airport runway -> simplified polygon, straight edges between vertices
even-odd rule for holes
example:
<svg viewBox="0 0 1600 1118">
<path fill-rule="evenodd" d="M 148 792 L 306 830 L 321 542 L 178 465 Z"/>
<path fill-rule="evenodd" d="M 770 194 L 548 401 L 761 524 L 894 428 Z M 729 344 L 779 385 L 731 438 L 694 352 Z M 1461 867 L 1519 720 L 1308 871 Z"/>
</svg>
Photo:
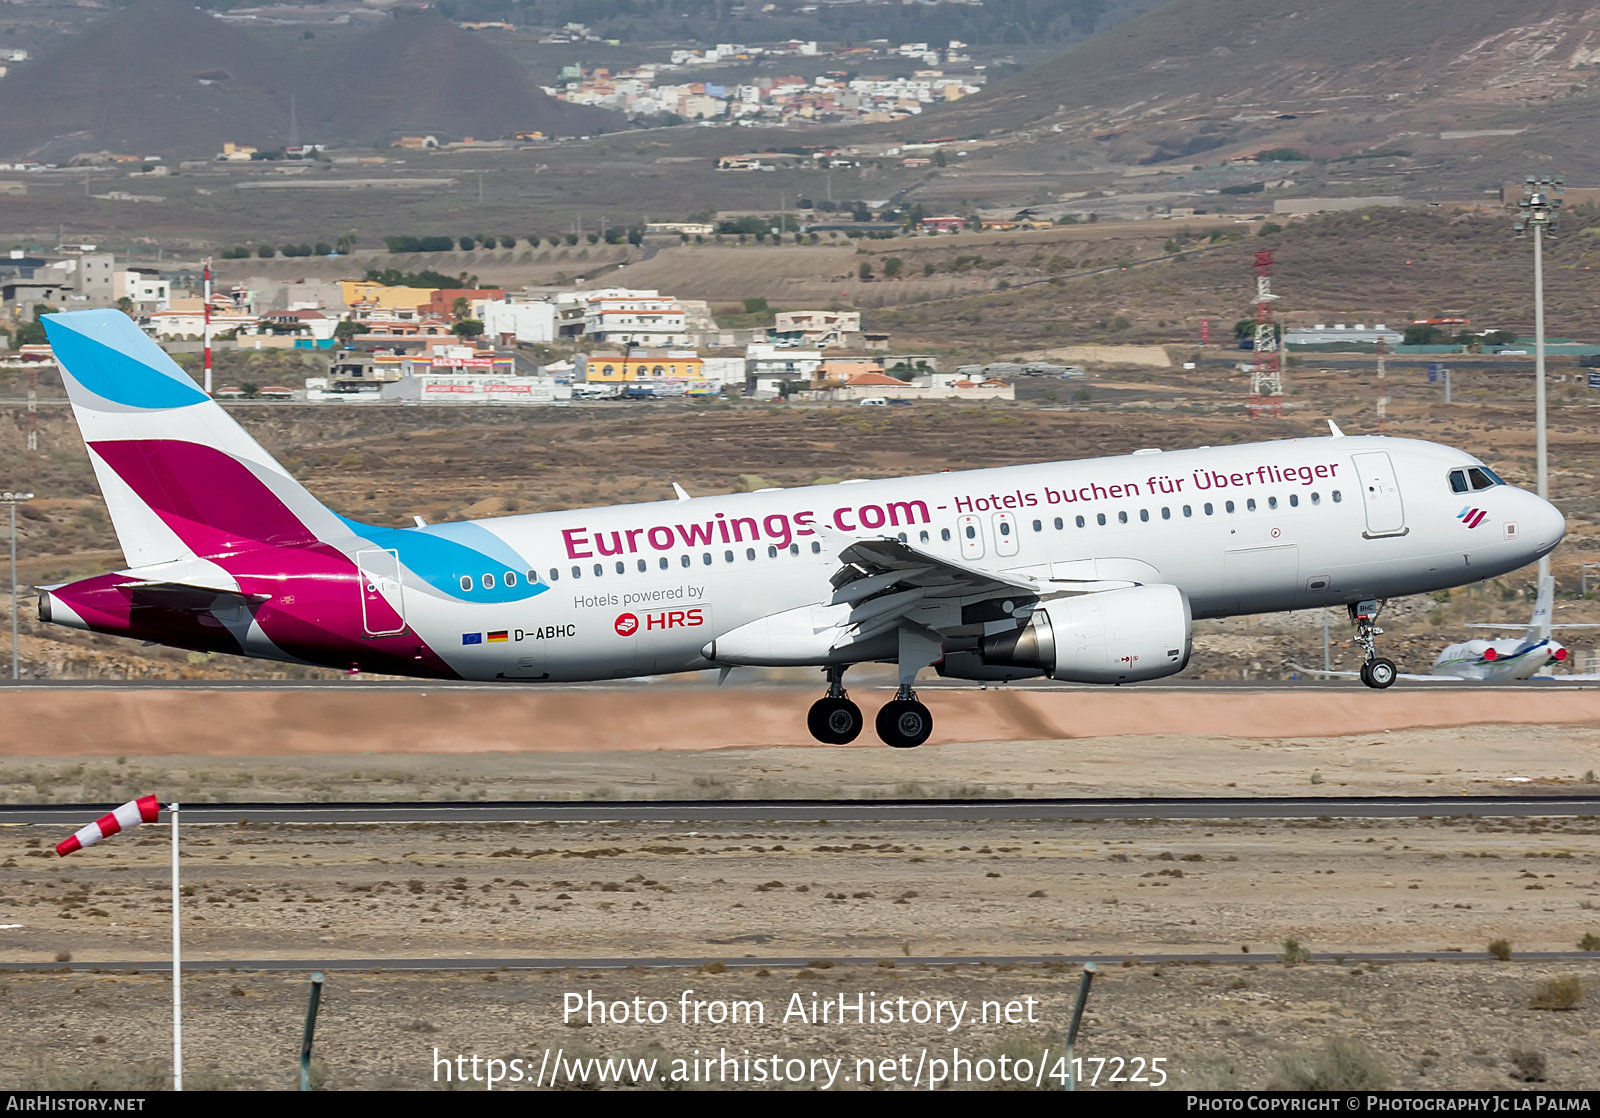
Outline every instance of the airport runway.
<svg viewBox="0 0 1600 1118">
<path fill-rule="evenodd" d="M 213 691 L 458 693 L 462 692 L 551 694 L 632 691 L 670 687 L 674 693 L 692 691 L 716 692 L 714 670 L 692 676 L 659 676 L 595 682 L 550 684 L 437 680 L 390 680 L 359 677 L 317 680 L 48 680 L 0 681 L 0 697 L 17 692 L 206 692 Z M 1368 695 L 1372 691 L 1356 679 L 1214 680 L 1189 679 L 1150 681 L 1114 688 L 1099 684 L 1078 684 L 1047 680 L 1021 680 L 990 687 L 969 681 L 937 679 L 918 680 L 916 689 L 947 692 L 1073 692 L 1089 694 L 1130 693 L 1308 693 L 1345 692 Z M 1398 680 L 1388 691 L 1480 693 L 1600 690 L 1600 680 L 1555 677 L 1499 682 Z M 722 692 L 822 693 L 821 683 L 805 680 L 739 684 L 738 670 Z M 877 679 L 848 680 L 852 690 L 894 692 L 896 685 L 890 674 Z"/>
<path fill-rule="evenodd" d="M 1202 953 L 1163 954 L 1104 955 L 866 956 L 852 957 L 818 956 L 758 957 L 709 954 L 691 957 L 562 957 L 548 958 L 486 957 L 277 959 L 211 959 L 184 961 L 181 969 L 189 974 L 223 970 L 256 971 L 360 971 L 561 970 L 607 970 L 641 968 L 697 968 L 715 960 L 730 968 L 800 968 L 819 963 L 826 967 L 874 967 L 886 959 L 899 966 L 996 966 L 1029 965 L 1081 966 L 1092 961 L 1101 970 L 1136 962 L 1142 965 L 1256 965 L 1278 961 L 1276 954 Z M 1346 953 L 1312 953 L 1309 962 L 1337 964 L 1382 963 L 1505 963 L 1484 952 L 1350 952 Z M 0 972 L 88 973 L 121 971 L 171 973 L 170 960 L 133 960 L 0 963 Z M 1600 957 L 1596 952 L 1560 951 L 1556 952 L 1517 952 L 1513 962 L 1593 961 Z"/>
<path fill-rule="evenodd" d="M 192 824 L 358 824 L 552 822 L 744 823 L 813 822 L 1008 821 L 1142 819 L 1428 818 L 1433 817 L 1600 817 L 1600 795 L 1563 797 L 1359 797 L 916 800 L 623 801 L 251 803 L 207 803 L 181 808 L 182 822 Z M 72 805 L 0 805 L 0 826 L 39 825 L 81 827 L 107 810 L 107 804 Z"/>
</svg>

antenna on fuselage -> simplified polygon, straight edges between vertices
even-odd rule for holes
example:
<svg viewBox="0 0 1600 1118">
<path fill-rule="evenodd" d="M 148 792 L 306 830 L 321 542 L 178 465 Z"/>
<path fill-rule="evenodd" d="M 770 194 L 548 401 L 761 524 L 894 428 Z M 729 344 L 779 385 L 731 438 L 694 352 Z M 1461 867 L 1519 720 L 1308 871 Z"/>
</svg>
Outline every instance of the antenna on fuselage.
<svg viewBox="0 0 1600 1118">
<path fill-rule="evenodd" d="M 1331 437 L 1338 438 L 1344 437 L 1344 433 L 1330 417 L 1327 421 L 1330 431 Z"/>
<path fill-rule="evenodd" d="M 686 492 L 680 484 L 673 482 L 672 486 L 679 502 L 691 500 L 690 494 Z"/>
</svg>

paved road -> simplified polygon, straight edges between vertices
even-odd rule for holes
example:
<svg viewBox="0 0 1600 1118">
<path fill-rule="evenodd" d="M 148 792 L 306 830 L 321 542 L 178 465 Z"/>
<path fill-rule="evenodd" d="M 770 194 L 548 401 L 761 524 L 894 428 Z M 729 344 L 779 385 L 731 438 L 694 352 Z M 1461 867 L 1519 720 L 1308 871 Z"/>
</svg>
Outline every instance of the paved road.
<svg viewBox="0 0 1600 1118">
<path fill-rule="evenodd" d="M 200 804 L 182 808 L 183 822 L 215 824 L 314 824 L 547 822 L 770 823 L 826 820 L 856 822 L 1159 819 L 1401 818 L 1445 816 L 1600 817 L 1600 796 L 1564 797 L 1329 797 L 1279 798 L 1155 798 L 1123 799 L 644 801 L 246 803 Z M 82 826 L 113 806 L 105 804 L 0 805 L 0 825 Z"/>
<path fill-rule="evenodd" d="M 819 961 L 835 966 L 874 966 L 886 958 L 901 966 L 1053 964 L 1079 966 L 1092 961 L 1100 968 L 1120 966 L 1130 959 L 1146 965 L 1196 963 L 1244 965 L 1276 961 L 1275 954 L 1197 953 L 1121 955 L 1091 955 L 891 956 L 845 957 L 817 956 L 762 957 L 709 954 L 691 957 L 605 957 L 513 958 L 483 957 L 274 959 L 225 959 L 185 960 L 182 967 L 187 974 L 226 969 L 246 971 L 382 971 L 620 969 L 641 967 L 674 968 L 697 967 L 715 959 L 730 967 L 800 968 Z M 1310 956 L 1313 963 L 1350 963 L 1491 962 L 1494 957 L 1480 952 L 1354 952 L 1338 954 L 1318 953 Z M 0 971 L 86 972 L 97 971 L 171 972 L 169 959 L 50 962 L 0 962 Z M 1521 962 L 1599 960 L 1600 953 L 1577 951 L 1519 953 L 1513 958 Z"/>
</svg>

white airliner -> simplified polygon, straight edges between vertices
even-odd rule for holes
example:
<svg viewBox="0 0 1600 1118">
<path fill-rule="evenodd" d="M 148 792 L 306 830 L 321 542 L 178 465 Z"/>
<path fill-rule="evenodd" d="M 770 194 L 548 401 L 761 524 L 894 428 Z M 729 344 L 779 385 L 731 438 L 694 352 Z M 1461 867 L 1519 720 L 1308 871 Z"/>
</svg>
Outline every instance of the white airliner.
<svg viewBox="0 0 1600 1118">
<path fill-rule="evenodd" d="M 904 748 L 927 740 L 933 720 L 912 686 L 927 665 L 949 678 L 996 681 L 1034 676 L 1115 685 L 1179 673 L 1190 659 L 1192 619 L 1347 604 L 1373 688 L 1392 684 L 1396 666 L 1375 651 L 1380 600 L 1461 585 L 1520 568 L 1553 550 L 1565 532 L 1561 513 L 1533 494 L 1506 485 L 1472 455 L 1440 444 L 1380 437 L 1320 437 L 717 496 L 399 528 L 359 524 L 324 507 L 119 311 L 78 311 L 44 318 L 128 568 L 42 591 L 39 616 L 50 622 L 189 648 L 368 671 L 522 684 L 595 680 L 748 665 L 822 667 L 829 685 L 807 722 L 822 742 L 853 741 L 864 717 L 842 688 L 847 666 L 872 660 L 898 663 L 899 691 L 875 719 L 883 741 Z"/>
</svg>

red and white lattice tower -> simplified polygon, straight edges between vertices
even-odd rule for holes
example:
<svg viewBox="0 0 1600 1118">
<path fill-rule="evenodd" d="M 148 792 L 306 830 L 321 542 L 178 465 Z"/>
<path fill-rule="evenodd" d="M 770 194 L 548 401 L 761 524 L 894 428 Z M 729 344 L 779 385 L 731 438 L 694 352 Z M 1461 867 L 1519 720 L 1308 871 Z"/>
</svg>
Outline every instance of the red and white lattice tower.
<svg viewBox="0 0 1600 1118">
<path fill-rule="evenodd" d="M 1283 415 L 1283 400 L 1280 346 L 1273 311 L 1273 303 L 1277 297 L 1271 291 L 1272 249 L 1255 252 L 1255 268 L 1257 276 L 1256 319 L 1249 414 L 1253 417 L 1262 414 Z"/>
</svg>

